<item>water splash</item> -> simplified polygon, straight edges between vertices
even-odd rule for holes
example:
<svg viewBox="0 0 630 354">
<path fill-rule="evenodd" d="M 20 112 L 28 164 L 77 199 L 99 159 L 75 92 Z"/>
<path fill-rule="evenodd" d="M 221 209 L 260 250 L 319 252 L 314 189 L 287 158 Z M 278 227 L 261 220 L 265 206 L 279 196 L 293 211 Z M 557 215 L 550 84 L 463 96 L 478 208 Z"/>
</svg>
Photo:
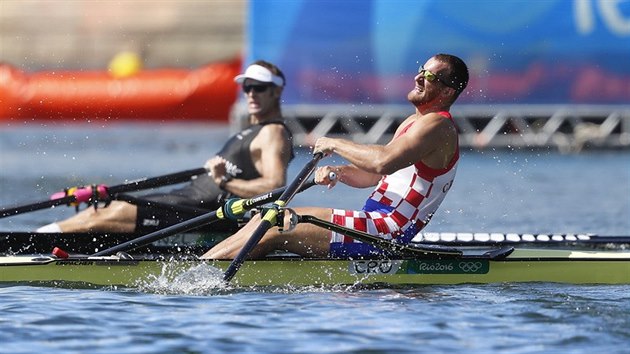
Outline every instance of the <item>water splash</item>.
<svg viewBox="0 0 630 354">
<path fill-rule="evenodd" d="M 187 268 L 182 268 L 182 266 L 176 262 L 164 262 L 160 275 L 141 281 L 138 286 L 139 291 L 163 294 L 204 295 L 222 294 L 233 288 L 223 281 L 223 271 L 207 263 L 201 263 L 193 265 Z"/>
<path fill-rule="evenodd" d="M 180 262 L 174 261 L 168 261 L 163 264 L 160 274 L 139 281 L 135 284 L 134 288 L 141 292 L 168 295 L 181 295 L 204 296 L 229 295 L 239 293 L 252 293 L 250 292 L 285 294 L 291 293 L 295 294 L 300 293 L 341 292 L 341 293 L 359 291 L 366 289 L 359 279 L 355 284 L 320 285 L 298 286 L 292 284 L 278 285 L 261 285 L 243 286 L 239 284 L 237 279 L 229 283 L 223 281 L 224 272 L 210 263 L 204 262 L 192 265 L 184 265 Z"/>
</svg>

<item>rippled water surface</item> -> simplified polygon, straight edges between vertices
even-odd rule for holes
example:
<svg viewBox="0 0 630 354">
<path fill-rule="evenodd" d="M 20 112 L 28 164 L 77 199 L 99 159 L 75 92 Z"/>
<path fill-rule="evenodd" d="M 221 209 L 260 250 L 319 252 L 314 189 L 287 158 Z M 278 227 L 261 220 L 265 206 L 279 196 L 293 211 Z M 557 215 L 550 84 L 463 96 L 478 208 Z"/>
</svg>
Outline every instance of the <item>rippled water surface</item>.
<svg viewBox="0 0 630 354">
<path fill-rule="evenodd" d="M 132 289 L 70 289 L 22 284 L 0 285 L 0 352 L 19 353 L 54 351 L 83 353 L 210 352 L 284 353 L 415 352 L 589 353 L 594 352 L 627 353 L 630 340 L 630 286 L 583 286 L 548 284 L 511 284 L 370 288 L 351 287 L 234 289 L 217 286 L 212 274 L 202 274 L 204 281 L 185 279 L 177 283 L 155 283 Z M 565 156 L 552 151 L 520 151 L 463 152 L 455 186 L 429 227 L 428 231 L 565 232 L 591 232 L 606 235 L 630 235 L 630 152 L 590 152 Z M 11 205 L 42 200 L 65 187 L 93 183 L 117 184 L 135 178 L 153 176 L 199 167 L 225 141 L 228 129 L 222 126 L 155 125 L 5 126 L 0 131 L 0 205 Z M 315 186 L 295 198 L 290 205 L 360 207 L 368 192 L 341 187 L 331 191 Z M 0 230 L 30 230 L 75 212 L 64 207 L 0 219 Z M 290 167 L 289 178 L 295 175 L 311 156 L 304 148 Z M 321 163 L 339 163 L 339 159 L 331 158 Z"/>
</svg>

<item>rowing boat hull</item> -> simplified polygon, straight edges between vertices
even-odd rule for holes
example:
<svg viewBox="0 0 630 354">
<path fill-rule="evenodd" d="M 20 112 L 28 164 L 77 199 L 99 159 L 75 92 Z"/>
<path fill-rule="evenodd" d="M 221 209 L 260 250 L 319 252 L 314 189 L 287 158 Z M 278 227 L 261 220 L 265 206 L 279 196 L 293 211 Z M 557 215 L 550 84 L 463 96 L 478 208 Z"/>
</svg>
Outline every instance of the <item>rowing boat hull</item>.
<svg viewBox="0 0 630 354">
<path fill-rule="evenodd" d="M 69 253 L 80 254 L 91 254 L 146 235 L 137 233 L 45 233 L 5 231 L 0 233 L 0 254 L 21 254 L 50 253 L 54 247 L 58 247 Z M 413 241 L 418 242 L 456 246 L 490 246 L 513 245 L 532 245 L 550 247 L 570 245 L 594 246 L 612 244 L 630 246 L 630 236 L 571 235 L 567 234 L 553 235 L 503 234 L 473 233 L 420 233 Z M 148 253 L 153 254 L 172 254 L 177 253 L 202 254 L 235 231 L 230 225 L 223 225 L 215 223 L 212 228 L 180 233 L 158 240 L 129 252 L 136 254 Z"/>
<path fill-rule="evenodd" d="M 70 253 L 81 254 L 92 254 L 145 235 L 134 233 L 46 233 L 24 232 L 0 232 L 0 254 L 22 254 L 51 253 L 54 247 L 58 247 Z M 230 233 L 226 231 L 203 230 L 205 231 L 180 233 L 162 239 L 145 246 L 135 249 L 133 253 L 171 254 L 184 252 L 191 254 L 202 254 L 220 241 L 227 237 Z"/>
<path fill-rule="evenodd" d="M 352 260 L 309 260 L 287 257 L 245 262 L 230 284 L 237 286 L 319 286 L 373 284 L 414 285 L 478 283 L 548 282 L 578 284 L 630 284 L 630 251 L 579 251 L 552 249 L 515 249 L 510 255 L 498 259 L 473 257 L 438 259 Z M 179 260 L 173 261 L 117 259 L 113 257 L 57 259 L 53 257 L 12 256 L 0 258 L 0 283 L 38 283 L 61 284 L 72 287 L 85 285 L 135 287 L 150 284 L 158 279 L 169 282 L 174 281 L 185 272 L 191 272 L 214 269 L 218 281 L 230 262 L 220 261 Z"/>
</svg>

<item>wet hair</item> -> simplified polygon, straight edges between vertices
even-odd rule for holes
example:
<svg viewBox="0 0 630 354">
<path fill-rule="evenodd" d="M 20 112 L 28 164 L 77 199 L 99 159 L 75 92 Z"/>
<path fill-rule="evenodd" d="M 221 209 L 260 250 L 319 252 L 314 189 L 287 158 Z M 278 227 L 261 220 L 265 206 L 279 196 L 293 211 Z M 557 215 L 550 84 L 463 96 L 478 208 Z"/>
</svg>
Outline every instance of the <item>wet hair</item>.
<svg viewBox="0 0 630 354">
<path fill-rule="evenodd" d="M 262 60 L 258 60 L 251 64 L 254 65 L 259 65 L 268 69 L 272 72 L 271 73 L 282 78 L 284 87 L 286 84 L 286 79 L 282 71 L 275 65 L 266 61 Z"/>
<path fill-rule="evenodd" d="M 447 64 L 449 69 L 445 73 L 446 79 L 452 87 L 456 88 L 457 97 L 467 86 L 469 79 L 469 74 L 467 66 L 463 60 L 456 56 L 448 54 L 438 54 L 433 57 L 439 61 Z"/>
</svg>

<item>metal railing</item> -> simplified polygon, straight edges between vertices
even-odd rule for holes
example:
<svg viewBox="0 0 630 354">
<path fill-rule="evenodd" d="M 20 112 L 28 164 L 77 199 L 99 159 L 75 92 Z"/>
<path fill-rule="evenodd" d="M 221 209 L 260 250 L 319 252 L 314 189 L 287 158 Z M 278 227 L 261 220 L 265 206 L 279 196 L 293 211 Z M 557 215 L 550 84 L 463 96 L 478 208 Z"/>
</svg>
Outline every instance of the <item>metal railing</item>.
<svg viewBox="0 0 630 354">
<path fill-rule="evenodd" d="M 461 147 L 476 149 L 499 148 L 556 148 L 562 152 L 578 152 L 586 148 L 621 149 L 630 148 L 630 105 L 455 105 L 451 111 L 458 125 Z M 396 105 L 368 106 L 347 104 L 349 105 L 283 105 L 283 113 L 291 130 L 293 131 L 295 144 L 299 146 L 309 146 L 320 136 L 344 137 L 362 143 L 385 143 L 391 139 L 397 126 L 414 111 L 412 105 Z M 247 108 L 239 101 L 232 112 L 231 123 L 234 130 L 244 128 L 248 123 Z"/>
</svg>

